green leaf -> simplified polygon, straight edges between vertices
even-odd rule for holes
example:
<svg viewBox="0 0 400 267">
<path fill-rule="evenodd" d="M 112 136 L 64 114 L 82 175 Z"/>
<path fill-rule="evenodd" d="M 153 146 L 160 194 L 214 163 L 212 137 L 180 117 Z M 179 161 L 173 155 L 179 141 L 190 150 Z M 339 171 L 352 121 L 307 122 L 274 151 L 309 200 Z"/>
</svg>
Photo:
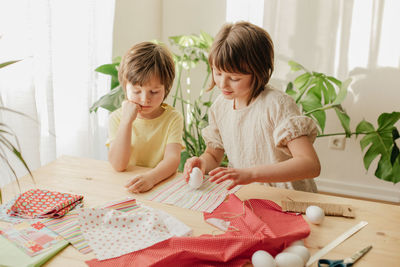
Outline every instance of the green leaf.
<svg viewBox="0 0 400 267">
<path fill-rule="evenodd" d="M 390 159 L 392 166 L 396 164 L 396 160 L 397 160 L 397 164 L 400 164 L 400 153 L 399 148 L 396 143 L 396 139 L 400 138 L 400 136 L 398 130 L 395 128 L 392 133 L 393 139 L 393 148 L 392 150 Z"/>
<path fill-rule="evenodd" d="M 12 60 L 14 61 L 9 61 L 1 63 L 0 64 L 0 68 L 2 68 L 15 63 L 20 61 L 22 60 Z"/>
<path fill-rule="evenodd" d="M 332 104 L 334 105 L 338 105 L 342 103 L 346 97 L 347 95 L 347 89 L 350 84 L 352 80 L 351 79 L 347 79 L 347 80 L 343 82 L 339 88 L 339 92 L 335 100 Z"/>
<path fill-rule="evenodd" d="M 325 77 L 323 79 L 324 86 L 326 87 L 328 93 L 329 99 L 329 103 L 332 103 L 336 98 L 336 92 L 335 88 L 329 80 Z"/>
<path fill-rule="evenodd" d="M 121 107 L 122 102 L 125 98 L 125 95 L 123 90 L 121 86 L 118 86 L 105 95 L 104 95 L 98 100 L 90 107 L 90 112 L 96 112 L 99 107 L 103 108 L 110 111 L 111 112 Z"/>
<path fill-rule="evenodd" d="M 291 70 L 295 72 L 301 70 L 308 72 L 307 71 L 301 64 L 300 64 L 294 61 L 289 61 L 288 63 L 291 68 Z"/>
<path fill-rule="evenodd" d="M 334 107 L 334 109 L 340 121 L 340 122 L 346 133 L 346 137 L 350 137 L 351 135 L 350 122 L 350 118 L 346 112 L 345 112 L 341 109 L 337 107 Z"/>
<path fill-rule="evenodd" d="M 285 92 L 293 98 L 295 99 L 296 92 L 293 88 L 293 83 L 291 82 L 289 82 L 286 88 L 286 91 Z"/>
<path fill-rule="evenodd" d="M 310 73 L 306 72 L 296 78 L 293 83 L 294 83 L 294 86 L 299 90 L 303 89 L 304 86 L 308 84 L 308 82 L 312 77 Z"/>
<path fill-rule="evenodd" d="M 300 103 L 302 107 L 305 112 L 305 115 L 309 116 L 315 119 L 322 133 L 324 132 L 325 125 L 326 121 L 326 114 L 323 110 L 319 110 L 317 109 L 322 108 L 322 105 L 317 95 L 313 93 L 312 88 L 307 95 L 300 101 Z M 310 112 L 312 113 L 307 113 Z"/>
<path fill-rule="evenodd" d="M 379 157 L 378 166 L 375 172 L 375 176 L 381 179 L 397 183 L 400 179 L 400 162 L 395 161 L 398 156 L 397 148 L 395 141 L 398 137 L 398 132 L 394 125 L 400 118 L 400 112 L 393 112 L 391 113 L 384 113 L 379 116 L 378 121 L 378 128 L 376 131 L 372 124 L 364 120 L 358 124 L 356 129 L 357 135 L 362 134 L 366 135 L 360 140 L 360 144 L 363 151 L 367 150 L 364 155 L 364 167 L 368 170 L 373 160 Z M 394 161 L 392 162 L 393 157 L 394 157 Z"/>
<path fill-rule="evenodd" d="M 117 67 L 119 66 L 119 61 L 118 63 L 106 64 L 100 66 L 95 69 L 95 71 L 101 73 L 105 74 L 110 75 L 113 77 L 116 77 L 118 80 L 118 71 Z"/>
</svg>

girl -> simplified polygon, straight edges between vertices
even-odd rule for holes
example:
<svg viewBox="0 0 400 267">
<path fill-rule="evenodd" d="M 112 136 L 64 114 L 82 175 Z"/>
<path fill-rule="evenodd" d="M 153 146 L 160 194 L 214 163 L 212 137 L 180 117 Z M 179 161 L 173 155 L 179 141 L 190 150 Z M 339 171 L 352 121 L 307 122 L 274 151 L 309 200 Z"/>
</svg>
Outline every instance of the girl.
<svg viewBox="0 0 400 267">
<path fill-rule="evenodd" d="M 171 89 L 175 75 L 175 66 L 171 54 L 166 47 L 150 42 L 142 42 L 132 47 L 124 56 L 119 67 L 119 80 L 128 98 L 122 103 L 122 107 L 111 114 L 109 121 L 109 137 L 107 143 L 109 147 L 109 160 L 114 169 L 118 171 L 124 171 L 130 164 L 152 168 L 151 170 L 130 180 L 126 186 L 130 191 L 135 193 L 147 191 L 156 184 L 175 173 L 179 165 L 182 146 L 183 116 L 172 107 L 163 103 Z"/>
<path fill-rule="evenodd" d="M 220 183 L 226 180 L 231 180 L 230 189 L 237 185 L 248 184 L 254 182 L 263 182 L 273 186 L 305 191 L 316 192 L 317 188 L 312 178 L 318 176 L 320 172 L 320 163 L 312 144 L 315 139 L 317 132 L 314 122 L 308 117 L 302 116 L 294 100 L 286 94 L 267 85 L 272 73 L 274 59 L 273 44 L 269 34 L 263 29 L 246 21 L 237 23 L 224 25 L 215 38 L 208 59 L 213 73 L 210 91 L 215 85 L 220 89 L 222 94 L 216 99 L 209 111 L 209 126 L 203 129 L 202 133 L 207 145 L 205 152 L 199 157 L 194 157 L 187 160 L 184 171 L 184 178 L 188 181 L 190 173 L 193 167 L 199 167 L 203 173 L 208 173 L 212 182 Z M 225 152 L 229 161 L 229 168 L 219 167 Z"/>
</svg>

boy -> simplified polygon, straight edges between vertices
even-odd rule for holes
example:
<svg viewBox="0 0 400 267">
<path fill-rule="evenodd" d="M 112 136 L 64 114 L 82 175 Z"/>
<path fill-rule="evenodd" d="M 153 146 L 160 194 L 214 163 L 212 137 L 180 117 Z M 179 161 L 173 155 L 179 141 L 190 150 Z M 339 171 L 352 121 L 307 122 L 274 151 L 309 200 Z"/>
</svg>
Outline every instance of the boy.
<svg viewBox="0 0 400 267">
<path fill-rule="evenodd" d="M 156 184 L 175 173 L 179 165 L 182 146 L 183 116 L 168 104 L 163 103 L 171 89 L 175 75 L 175 67 L 171 54 L 164 46 L 149 42 L 142 42 L 132 47 L 122 59 L 119 69 L 119 81 L 125 92 L 127 99 L 123 101 L 122 107 L 111 114 L 109 121 L 109 138 L 107 142 L 109 149 L 108 157 L 111 164 L 116 171 L 125 171 L 128 165 L 134 165 L 148 167 L 152 169 L 131 179 L 126 186 L 130 192 L 136 193 L 148 191 Z"/>
</svg>

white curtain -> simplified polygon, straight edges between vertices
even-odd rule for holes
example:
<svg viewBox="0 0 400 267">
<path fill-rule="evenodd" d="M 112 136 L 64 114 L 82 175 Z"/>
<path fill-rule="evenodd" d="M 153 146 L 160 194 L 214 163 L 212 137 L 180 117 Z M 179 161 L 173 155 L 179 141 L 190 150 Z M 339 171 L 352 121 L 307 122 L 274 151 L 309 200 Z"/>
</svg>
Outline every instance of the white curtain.
<svg viewBox="0 0 400 267">
<path fill-rule="evenodd" d="M 34 120 L 4 112 L 1 115 L 1 121 L 6 123 L 16 132 L 22 148 L 22 155 L 27 161 L 30 168 L 35 169 L 63 155 L 72 155 L 106 160 L 106 149 L 104 145 L 107 133 L 107 112 L 100 110 L 95 114 L 89 114 L 89 108 L 93 102 L 109 90 L 109 78 L 94 71 L 99 65 L 112 62 L 112 35 L 114 15 L 114 0 L 80 0 L 66 1 L 34 0 L 14 1 L 0 0 L 0 62 L 17 59 L 21 61 L 0 70 L 0 93 L 4 106 L 29 114 Z M 2 165 L 0 181 L 0 186 L 10 182 L 10 171 Z M 19 176 L 26 173 L 17 160 L 12 160 Z"/>
</svg>

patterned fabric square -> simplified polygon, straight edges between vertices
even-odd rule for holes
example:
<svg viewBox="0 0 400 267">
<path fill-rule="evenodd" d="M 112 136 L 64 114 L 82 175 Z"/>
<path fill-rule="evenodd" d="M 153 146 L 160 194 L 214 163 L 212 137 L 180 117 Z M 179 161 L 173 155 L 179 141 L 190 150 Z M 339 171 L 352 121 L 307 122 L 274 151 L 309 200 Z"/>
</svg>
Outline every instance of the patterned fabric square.
<svg viewBox="0 0 400 267">
<path fill-rule="evenodd" d="M 184 179 L 176 179 L 169 181 L 164 184 L 153 189 L 150 194 L 146 195 L 146 199 L 157 202 L 169 204 L 180 207 L 203 212 L 211 212 L 221 204 L 226 198 L 228 194 L 232 194 L 241 188 L 241 184 L 228 191 L 227 188 L 230 184 L 230 181 L 225 181 L 219 184 L 214 183 L 209 181 L 209 176 L 206 175 L 200 188 L 196 189 L 190 188 Z"/>
<path fill-rule="evenodd" d="M 82 202 L 84 196 L 70 194 L 38 189 L 32 189 L 20 195 L 15 202 L 7 212 L 11 216 L 19 217 L 24 218 L 50 218 L 48 217 L 58 218 L 63 216 L 69 211 Z"/>
<path fill-rule="evenodd" d="M 164 212 L 147 207 L 141 207 L 144 208 L 133 213 L 126 213 L 114 210 L 88 208 L 79 210 L 79 225 L 84 236 L 89 245 L 93 250 L 99 260 L 104 260 L 120 256 L 130 252 L 140 250 L 175 236 L 190 235 L 192 231 L 188 226 Z"/>
</svg>

